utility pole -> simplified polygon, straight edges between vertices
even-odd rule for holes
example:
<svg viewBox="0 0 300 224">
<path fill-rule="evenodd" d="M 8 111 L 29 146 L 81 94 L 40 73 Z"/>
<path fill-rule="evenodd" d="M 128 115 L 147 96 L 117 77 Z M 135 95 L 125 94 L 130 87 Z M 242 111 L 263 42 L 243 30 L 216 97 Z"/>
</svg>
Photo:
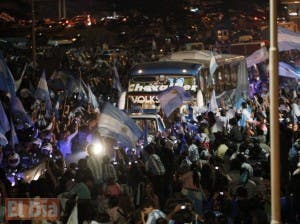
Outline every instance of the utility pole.
<svg viewBox="0 0 300 224">
<path fill-rule="evenodd" d="M 63 1 L 62 6 L 63 18 L 66 19 L 67 18 L 66 9 L 66 0 L 61 0 Z"/>
<path fill-rule="evenodd" d="M 278 98 L 278 41 L 277 37 L 278 33 L 277 28 L 277 0 L 270 0 L 270 36 L 270 60 L 269 58 L 270 64 L 270 109 L 271 107 L 270 116 L 270 126 L 271 154 L 270 152 L 271 158 L 271 224 L 280 224 L 281 222 L 280 189 L 280 150 L 279 129 Z"/>
<path fill-rule="evenodd" d="M 61 7 L 62 3 L 61 5 L 61 0 L 58 0 L 58 19 L 59 21 L 62 17 L 62 12 L 61 8 L 63 7 Z"/>
</svg>

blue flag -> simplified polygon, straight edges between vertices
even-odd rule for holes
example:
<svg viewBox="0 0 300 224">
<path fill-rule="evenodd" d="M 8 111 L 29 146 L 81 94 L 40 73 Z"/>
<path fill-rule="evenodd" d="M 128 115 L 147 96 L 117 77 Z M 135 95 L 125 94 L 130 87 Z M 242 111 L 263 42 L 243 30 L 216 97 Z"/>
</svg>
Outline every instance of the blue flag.
<svg viewBox="0 0 300 224">
<path fill-rule="evenodd" d="M 216 59 L 213 53 L 212 52 L 210 63 L 209 69 L 210 73 L 210 75 L 213 79 L 213 76 L 218 66 L 217 61 L 216 63 Z"/>
<path fill-rule="evenodd" d="M 112 87 L 118 90 L 119 94 L 122 92 L 122 87 L 120 81 L 119 74 L 116 66 L 116 62 L 114 62 L 113 68 L 114 76 L 113 83 Z"/>
<path fill-rule="evenodd" d="M 19 98 L 16 96 L 12 97 L 11 96 L 10 105 L 11 111 L 13 114 L 15 119 L 18 120 L 22 121 L 23 125 L 32 126 L 33 124 L 31 117 L 29 116 L 25 110 L 23 105 Z"/>
<path fill-rule="evenodd" d="M 9 131 L 10 130 L 10 126 L 7 116 L 0 100 L 0 122 L 1 120 L 0 125 L 0 132 L 5 135 L 5 133 Z"/>
<path fill-rule="evenodd" d="M 16 131 L 15 130 L 15 129 L 12 117 L 10 117 L 11 125 L 11 131 L 10 140 L 10 144 L 12 148 L 13 149 L 14 149 L 16 144 L 19 144 L 19 142 Z"/>
<path fill-rule="evenodd" d="M 2 54 L 2 52 L 0 52 L 0 90 L 1 90 L 8 93 L 12 96 L 14 96 L 16 95 L 15 86 L 15 82 L 12 74 L 6 63 L 4 58 Z"/>
<path fill-rule="evenodd" d="M 189 94 L 186 92 L 185 91 L 183 87 L 175 86 L 169 88 L 163 92 L 158 96 L 159 101 L 161 105 L 161 107 L 164 113 L 168 118 L 172 112 L 177 108 L 181 106 L 185 100 L 189 100 L 190 98 Z"/>
<path fill-rule="evenodd" d="M 40 79 L 36 90 L 34 95 L 36 99 L 39 99 L 44 101 L 45 102 L 46 110 L 46 116 L 49 117 L 51 116 L 52 109 L 52 105 L 49 92 L 47 83 L 46 78 L 45 72 L 44 70 Z"/>
<path fill-rule="evenodd" d="M 143 132 L 137 125 L 134 120 L 127 115 L 127 114 L 115 107 L 110 103 L 106 102 L 100 115 L 98 123 L 98 130 L 101 136 L 109 137 L 114 139 L 120 142 L 125 146 L 134 147 L 138 139 L 142 136 Z"/>
<path fill-rule="evenodd" d="M 95 108 L 99 108 L 99 104 L 96 97 L 95 96 L 91 89 L 89 85 L 87 86 L 88 90 L 88 100 L 90 104 L 91 102 L 92 107 Z"/>
</svg>

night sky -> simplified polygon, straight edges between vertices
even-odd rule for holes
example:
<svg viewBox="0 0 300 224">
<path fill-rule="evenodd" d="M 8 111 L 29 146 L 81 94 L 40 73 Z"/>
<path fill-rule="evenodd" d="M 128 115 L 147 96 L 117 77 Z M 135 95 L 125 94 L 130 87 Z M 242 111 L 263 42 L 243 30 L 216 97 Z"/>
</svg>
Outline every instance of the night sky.
<svg viewBox="0 0 300 224">
<path fill-rule="evenodd" d="M 209 0 L 205 1 L 201 0 L 132 0 L 66 0 L 67 13 L 68 17 L 87 12 L 100 16 L 111 13 L 115 10 L 120 13 L 123 14 L 130 12 L 138 11 L 151 16 L 151 15 L 158 16 L 177 14 L 182 10 L 183 6 L 194 4 L 201 7 L 208 4 L 212 5 L 215 4 L 217 9 L 227 11 L 228 9 L 232 9 L 244 11 L 253 8 L 249 5 L 258 4 L 264 7 L 268 4 L 269 0 L 254 0 L 250 1 L 230 0 Z M 30 17 L 31 9 L 31 0 L 0 0 L 0 9 L 8 12 L 17 17 Z M 56 18 L 58 15 L 58 0 L 35 0 L 37 17 L 45 17 Z"/>
</svg>

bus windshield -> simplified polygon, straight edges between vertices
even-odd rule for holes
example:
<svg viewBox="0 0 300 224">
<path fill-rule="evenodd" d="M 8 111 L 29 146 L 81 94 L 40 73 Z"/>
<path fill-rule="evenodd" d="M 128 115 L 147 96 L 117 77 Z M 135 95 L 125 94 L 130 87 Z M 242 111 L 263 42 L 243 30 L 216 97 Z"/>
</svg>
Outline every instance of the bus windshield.
<svg viewBox="0 0 300 224">
<path fill-rule="evenodd" d="M 129 81 L 129 85 L 128 92 L 160 92 L 165 90 L 170 87 L 177 86 L 183 87 L 186 91 L 196 92 L 197 91 L 197 87 L 196 78 L 193 76 L 189 76 L 167 75 L 160 75 L 158 76 L 138 76 L 134 77 Z"/>
</svg>

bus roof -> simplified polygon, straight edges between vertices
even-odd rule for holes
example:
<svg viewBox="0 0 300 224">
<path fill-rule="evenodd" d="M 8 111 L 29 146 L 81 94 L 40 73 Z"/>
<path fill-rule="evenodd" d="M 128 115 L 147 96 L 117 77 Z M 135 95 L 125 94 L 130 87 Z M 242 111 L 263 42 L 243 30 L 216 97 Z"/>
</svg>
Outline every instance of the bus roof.
<svg viewBox="0 0 300 224">
<path fill-rule="evenodd" d="M 169 56 L 162 58 L 161 61 L 182 61 L 201 64 L 206 67 L 209 67 L 212 55 L 212 51 L 204 50 L 191 50 L 189 51 L 178 51 L 173 53 Z M 214 53 L 215 58 L 218 65 L 228 64 L 230 63 L 239 62 L 245 59 L 245 57 L 241 55 L 225 54 L 218 54 Z"/>
<path fill-rule="evenodd" d="M 157 61 L 159 62 L 154 62 L 142 63 L 137 65 L 133 67 L 130 74 L 131 76 L 146 75 L 157 75 L 162 74 L 185 75 L 183 74 L 190 75 L 197 75 L 202 66 L 198 63 L 185 62 L 175 61 Z"/>
</svg>

